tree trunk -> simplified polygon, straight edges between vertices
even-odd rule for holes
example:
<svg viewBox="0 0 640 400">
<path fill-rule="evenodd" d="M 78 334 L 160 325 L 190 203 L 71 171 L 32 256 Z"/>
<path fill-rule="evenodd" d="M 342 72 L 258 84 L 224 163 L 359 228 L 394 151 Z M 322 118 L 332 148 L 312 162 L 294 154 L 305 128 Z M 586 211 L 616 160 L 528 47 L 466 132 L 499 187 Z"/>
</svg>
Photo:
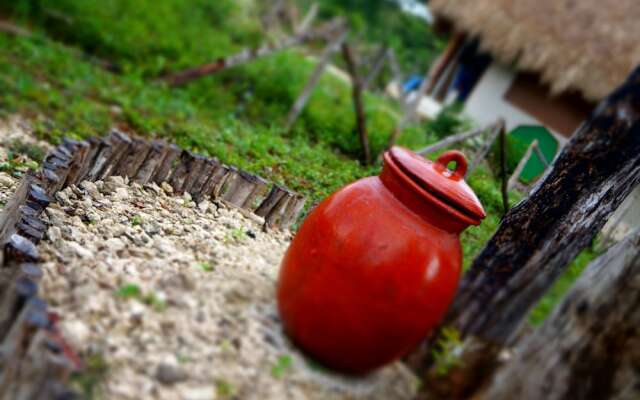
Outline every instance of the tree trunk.
<svg viewBox="0 0 640 400">
<path fill-rule="evenodd" d="M 364 159 L 366 165 L 371 165 L 371 155 L 366 124 L 366 117 L 364 111 L 362 95 L 363 89 L 363 84 L 357 70 L 357 65 L 350 47 L 347 43 L 342 43 L 342 53 L 350 75 L 352 83 L 352 95 L 356 117 L 356 125 L 363 151 Z"/>
<path fill-rule="evenodd" d="M 460 359 L 473 361 L 464 363 L 464 370 L 473 376 L 466 376 L 455 385 L 459 393 L 469 393 L 487 376 L 478 376 L 489 372 L 499 350 L 515 332 L 528 312 L 580 251 L 589 245 L 612 213 L 640 181 L 640 67 L 630 76 L 626 82 L 600 104 L 590 117 L 583 123 L 553 163 L 552 168 L 534 189 L 528 198 L 517 205 L 508 212 L 497 231 L 462 280 L 457 296 L 446 320 L 446 324 L 458 329 L 467 343 L 476 343 L 463 353 Z M 421 356 L 429 364 L 428 352 Z"/>
<path fill-rule="evenodd" d="M 640 399 L 640 393 L 640 297 L 640 231 L 636 231 L 589 265 L 577 282 L 541 328 L 527 338 L 514 350 L 515 356 L 494 378 L 488 389 L 481 398 L 495 400 L 508 399 L 537 400 Z"/>
</svg>

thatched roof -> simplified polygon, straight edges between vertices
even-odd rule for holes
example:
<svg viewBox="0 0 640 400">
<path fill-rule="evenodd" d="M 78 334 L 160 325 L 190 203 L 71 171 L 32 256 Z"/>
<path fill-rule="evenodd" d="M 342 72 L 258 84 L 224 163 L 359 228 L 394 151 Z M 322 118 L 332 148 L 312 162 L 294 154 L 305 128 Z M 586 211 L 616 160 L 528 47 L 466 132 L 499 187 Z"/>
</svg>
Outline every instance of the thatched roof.
<svg viewBox="0 0 640 400">
<path fill-rule="evenodd" d="M 456 30 L 467 32 L 480 38 L 481 46 L 504 63 L 516 62 L 519 68 L 540 73 L 544 81 L 550 84 L 554 93 L 576 88 L 588 99 L 599 100 L 615 88 L 640 61 L 640 0 L 430 0 L 428 4 L 434 13 L 452 22 Z"/>
</svg>

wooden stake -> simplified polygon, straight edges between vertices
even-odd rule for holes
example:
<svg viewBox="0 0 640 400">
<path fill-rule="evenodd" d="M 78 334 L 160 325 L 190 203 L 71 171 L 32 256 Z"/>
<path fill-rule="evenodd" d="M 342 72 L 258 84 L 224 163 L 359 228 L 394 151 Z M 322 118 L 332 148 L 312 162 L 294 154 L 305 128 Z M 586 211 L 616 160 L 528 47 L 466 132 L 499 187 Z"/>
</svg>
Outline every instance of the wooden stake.
<svg viewBox="0 0 640 400">
<path fill-rule="evenodd" d="M 341 33 L 338 34 L 324 50 L 319 61 L 301 93 L 296 100 L 289 113 L 286 120 L 285 131 L 290 132 L 293 126 L 304 109 L 309 99 L 323 72 L 329 63 L 332 56 L 339 50 L 341 45 L 346 39 L 348 31 L 344 28 Z"/>
<path fill-rule="evenodd" d="M 419 154 L 423 156 L 434 152 L 447 147 L 451 145 L 480 135 L 487 131 L 494 129 L 497 123 L 493 123 L 487 126 L 456 134 L 448 136 L 439 142 L 435 143 L 416 151 Z"/>
<path fill-rule="evenodd" d="M 369 73 L 366 77 L 362 83 L 362 90 L 367 91 L 383 69 L 385 65 L 385 61 L 389 58 L 389 48 L 386 46 L 381 46 L 378 52 L 374 58 L 371 68 L 369 68 Z"/>
<path fill-rule="evenodd" d="M 500 130 L 500 169 L 501 185 L 501 189 L 503 208 L 504 214 L 506 214 L 510 208 L 509 203 L 508 185 L 507 172 L 507 162 L 506 164 L 507 157 L 506 142 L 507 144 L 506 131 L 504 124 Z"/>
<path fill-rule="evenodd" d="M 439 76 L 462 45 L 464 41 L 464 35 L 457 32 L 444 51 L 428 71 L 420 86 L 412 103 L 408 105 L 407 110 L 401 120 L 392 133 L 387 147 L 393 146 L 407 125 L 413 121 L 422 98 L 433 90 Z"/>
<path fill-rule="evenodd" d="M 370 165 L 372 160 L 370 150 L 367 130 L 366 125 L 366 117 L 364 111 L 362 95 L 363 88 L 363 84 L 358 74 L 356 61 L 354 60 L 354 56 L 350 46 L 345 41 L 342 45 L 342 53 L 349 73 L 351 78 L 352 88 L 352 95 L 354 107 L 354 111 L 356 116 L 356 125 L 362 148 L 363 149 L 364 161 L 366 165 Z"/>
<path fill-rule="evenodd" d="M 535 147 L 537 146 L 538 141 L 534 140 L 529 146 L 526 151 L 524 155 L 520 160 L 516 168 L 511 176 L 508 181 L 507 190 L 514 188 L 518 181 L 520 176 L 531 156 Z"/>
<path fill-rule="evenodd" d="M 489 136 L 485 142 L 481 146 L 466 172 L 465 177 L 466 178 L 471 175 L 471 174 L 477 167 L 486 157 L 496 139 L 504 128 L 504 120 L 499 119 L 493 127 L 490 132 Z"/>
</svg>

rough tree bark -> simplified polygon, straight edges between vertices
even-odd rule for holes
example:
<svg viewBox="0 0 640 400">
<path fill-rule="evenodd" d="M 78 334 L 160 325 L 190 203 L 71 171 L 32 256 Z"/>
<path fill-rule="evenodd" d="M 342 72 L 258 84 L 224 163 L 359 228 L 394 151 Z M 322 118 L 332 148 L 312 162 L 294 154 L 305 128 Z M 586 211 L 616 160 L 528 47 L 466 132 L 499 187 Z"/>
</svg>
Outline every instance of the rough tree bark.
<svg viewBox="0 0 640 400">
<path fill-rule="evenodd" d="M 515 355 L 504 368 L 495 375 L 488 390 L 482 395 L 483 399 L 500 400 L 505 399 L 538 400 L 636 399 L 640 398 L 640 308 L 640 231 L 636 231 L 590 264 L 574 286 L 542 326 L 514 349 Z"/>
<path fill-rule="evenodd" d="M 466 350 L 461 356 L 465 375 L 457 385 L 456 392 L 468 395 L 487 376 L 478 376 L 491 371 L 497 353 L 520 326 L 529 309 L 533 306 L 579 252 L 590 244 L 612 213 L 640 181 L 640 69 L 638 67 L 620 87 L 604 100 L 576 132 L 553 163 L 552 167 L 534 188 L 529 197 L 511 209 L 504 218 L 495 234 L 474 262 L 462 281 L 457 296 L 446 320 L 446 324 L 457 328 L 465 338 Z"/>
<path fill-rule="evenodd" d="M 364 155 L 364 161 L 366 165 L 370 165 L 372 161 L 366 124 L 366 116 L 365 116 L 362 96 L 363 88 L 363 83 L 358 73 L 357 66 L 353 53 L 349 44 L 345 42 L 342 45 L 342 52 L 352 83 L 352 96 L 354 105 L 354 109 L 356 117 L 356 125 Z"/>
</svg>

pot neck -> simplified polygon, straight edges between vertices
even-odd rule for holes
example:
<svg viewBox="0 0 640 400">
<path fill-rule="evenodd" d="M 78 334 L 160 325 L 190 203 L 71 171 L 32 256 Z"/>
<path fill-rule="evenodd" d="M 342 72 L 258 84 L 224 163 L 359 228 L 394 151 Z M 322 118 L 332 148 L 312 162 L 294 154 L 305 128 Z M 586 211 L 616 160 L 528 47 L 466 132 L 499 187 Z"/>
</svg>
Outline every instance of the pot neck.
<svg viewBox="0 0 640 400">
<path fill-rule="evenodd" d="M 421 188 L 395 166 L 385 160 L 382 171 L 379 176 L 383 184 L 392 194 L 397 199 L 405 206 L 420 217 L 426 222 L 448 232 L 455 234 L 459 234 L 471 224 L 477 225 L 480 221 L 476 222 L 458 212 L 451 207 L 443 203 Z"/>
</svg>

